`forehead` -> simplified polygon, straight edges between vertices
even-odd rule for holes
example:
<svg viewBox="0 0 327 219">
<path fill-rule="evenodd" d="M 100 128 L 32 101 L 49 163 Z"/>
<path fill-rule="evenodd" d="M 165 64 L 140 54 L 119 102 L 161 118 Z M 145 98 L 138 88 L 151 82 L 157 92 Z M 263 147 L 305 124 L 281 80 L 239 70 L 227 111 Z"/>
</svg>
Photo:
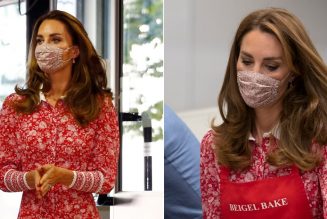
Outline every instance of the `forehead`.
<svg viewBox="0 0 327 219">
<path fill-rule="evenodd" d="M 68 39 L 71 39 L 71 37 L 66 26 L 63 22 L 57 20 L 51 19 L 47 19 L 49 20 L 44 20 L 39 27 L 37 34 L 37 35 L 41 36 L 46 37 L 52 34 L 59 34 Z"/>
<path fill-rule="evenodd" d="M 240 47 L 241 51 L 246 52 L 250 54 L 255 57 L 283 57 L 283 49 L 281 44 L 277 38 L 272 34 L 256 29 L 245 34 L 241 42 L 241 46 Z"/>
</svg>

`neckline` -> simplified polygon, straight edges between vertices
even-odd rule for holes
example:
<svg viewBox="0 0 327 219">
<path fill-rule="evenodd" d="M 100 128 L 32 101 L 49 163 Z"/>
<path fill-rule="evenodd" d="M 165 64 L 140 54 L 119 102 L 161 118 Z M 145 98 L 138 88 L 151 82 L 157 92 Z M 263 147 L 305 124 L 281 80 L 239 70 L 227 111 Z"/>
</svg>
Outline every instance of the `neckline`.
<svg viewBox="0 0 327 219">
<path fill-rule="evenodd" d="M 280 126 L 279 121 L 270 131 L 266 132 L 264 132 L 262 137 L 263 139 L 266 138 L 270 137 L 271 135 L 277 139 L 279 140 L 280 138 Z M 256 142 L 256 140 L 254 136 L 252 130 L 249 134 L 249 136 L 248 140 L 251 141 Z"/>
</svg>

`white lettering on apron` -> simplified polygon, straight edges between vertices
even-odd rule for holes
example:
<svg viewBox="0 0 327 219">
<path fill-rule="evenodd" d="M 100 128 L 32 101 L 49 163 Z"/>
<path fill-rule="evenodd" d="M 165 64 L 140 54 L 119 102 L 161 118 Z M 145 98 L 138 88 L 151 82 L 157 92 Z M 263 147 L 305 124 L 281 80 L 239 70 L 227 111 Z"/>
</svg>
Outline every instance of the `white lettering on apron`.
<svg viewBox="0 0 327 219">
<path fill-rule="evenodd" d="M 252 211 L 263 210 L 267 209 L 274 208 L 282 207 L 288 205 L 288 203 L 287 198 L 280 198 L 282 199 L 278 199 L 270 201 L 258 203 L 242 204 L 229 204 L 229 207 L 230 211 L 236 211 L 234 212 L 241 211 Z"/>
</svg>

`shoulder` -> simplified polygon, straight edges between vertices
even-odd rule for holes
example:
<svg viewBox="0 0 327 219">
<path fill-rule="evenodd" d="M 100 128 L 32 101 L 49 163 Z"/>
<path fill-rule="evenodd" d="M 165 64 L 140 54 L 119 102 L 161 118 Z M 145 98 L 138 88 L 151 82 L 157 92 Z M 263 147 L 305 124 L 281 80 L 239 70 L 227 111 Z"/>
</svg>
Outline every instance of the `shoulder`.
<svg viewBox="0 0 327 219">
<path fill-rule="evenodd" d="M 96 120 L 98 122 L 105 120 L 113 120 L 113 121 L 117 120 L 117 114 L 116 109 L 113 104 L 111 96 L 105 94 L 99 97 L 100 106 L 100 110 L 98 116 Z"/>
<path fill-rule="evenodd" d="M 112 111 L 113 109 L 114 111 L 114 104 L 113 106 L 112 96 L 106 93 L 103 94 L 98 96 L 99 100 L 100 108 L 100 114 L 101 114 Z"/>
<path fill-rule="evenodd" d="M 15 102 L 20 101 L 24 98 L 23 97 L 15 93 L 13 93 L 11 94 L 5 98 L 4 102 L 3 103 L 3 108 L 12 107 L 12 106 Z"/>
<path fill-rule="evenodd" d="M 22 100 L 22 97 L 16 94 L 12 94 L 8 96 L 7 96 L 4 101 L 2 106 L 0 109 L 0 123 L 5 124 L 3 125 L 14 124 L 17 120 L 17 114 L 14 106 L 15 102 Z"/>
<path fill-rule="evenodd" d="M 323 159 L 323 163 L 325 163 L 327 167 L 327 144 L 322 146 Z"/>
<path fill-rule="evenodd" d="M 212 129 L 208 131 L 202 139 L 201 144 L 201 149 L 204 148 L 211 148 L 209 149 L 215 150 L 217 146 L 217 145 L 221 144 L 222 140 L 218 133 L 217 133 Z"/>
<path fill-rule="evenodd" d="M 182 120 L 170 107 L 165 104 L 164 107 L 164 116 L 165 132 L 164 137 L 165 145 L 165 150 L 167 149 L 166 148 L 170 148 L 175 151 L 176 149 L 176 145 L 182 146 L 184 149 L 184 146 L 191 147 L 195 147 L 199 149 L 199 141 L 195 136 L 191 129 Z"/>
<path fill-rule="evenodd" d="M 200 149 L 200 145 L 199 141 L 195 136 L 193 132 L 180 118 L 170 107 L 164 104 L 164 122 L 165 126 L 164 133 L 164 149 L 165 159 L 170 160 L 173 162 L 178 162 L 183 160 L 183 162 L 191 164 L 191 163 L 196 162 L 196 157 L 199 158 Z M 183 157 L 183 159 L 176 159 L 180 157 Z M 191 161 L 187 159 L 192 158 Z"/>
<path fill-rule="evenodd" d="M 104 94 L 103 97 L 103 106 L 106 107 L 113 107 L 113 103 L 112 96 L 108 94 Z"/>
<path fill-rule="evenodd" d="M 201 156 L 205 156 L 205 154 L 213 154 L 216 147 L 214 141 L 215 143 L 215 134 L 214 130 L 209 130 L 202 139 L 201 144 Z"/>
<path fill-rule="evenodd" d="M 315 171 L 321 174 L 323 174 L 321 173 L 327 174 L 327 144 L 323 144 L 323 145 L 316 143 L 318 142 L 313 142 L 311 146 L 312 151 L 319 153 L 321 160 L 320 164 L 317 167 L 316 165 Z"/>
<path fill-rule="evenodd" d="M 18 102 L 24 99 L 25 98 L 15 93 L 13 93 L 6 97 L 1 108 L 2 114 L 9 114 L 15 112 L 14 104 L 17 102 Z"/>
<path fill-rule="evenodd" d="M 204 160 L 210 160 L 211 162 L 218 163 L 217 153 L 217 149 L 223 142 L 221 135 L 214 130 L 211 129 L 206 133 L 201 142 L 201 159 Z"/>
<path fill-rule="evenodd" d="M 311 149 L 312 151 L 321 155 L 322 155 L 322 160 L 327 163 L 327 143 L 318 143 L 317 141 L 313 140 L 311 144 Z"/>
<path fill-rule="evenodd" d="M 204 136 L 202 139 L 201 143 L 201 147 L 203 146 L 205 147 L 212 144 L 213 142 L 214 135 L 214 131 L 213 130 L 209 130 Z"/>
</svg>

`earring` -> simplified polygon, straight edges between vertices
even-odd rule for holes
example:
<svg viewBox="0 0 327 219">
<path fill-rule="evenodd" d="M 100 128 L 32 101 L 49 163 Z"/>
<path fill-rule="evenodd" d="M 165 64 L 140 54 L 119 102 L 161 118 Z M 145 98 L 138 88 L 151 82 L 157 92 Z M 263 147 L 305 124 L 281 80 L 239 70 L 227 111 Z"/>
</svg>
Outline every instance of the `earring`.
<svg viewBox="0 0 327 219">
<path fill-rule="evenodd" d="M 74 57 L 72 62 L 75 63 L 75 59 Z"/>
</svg>

